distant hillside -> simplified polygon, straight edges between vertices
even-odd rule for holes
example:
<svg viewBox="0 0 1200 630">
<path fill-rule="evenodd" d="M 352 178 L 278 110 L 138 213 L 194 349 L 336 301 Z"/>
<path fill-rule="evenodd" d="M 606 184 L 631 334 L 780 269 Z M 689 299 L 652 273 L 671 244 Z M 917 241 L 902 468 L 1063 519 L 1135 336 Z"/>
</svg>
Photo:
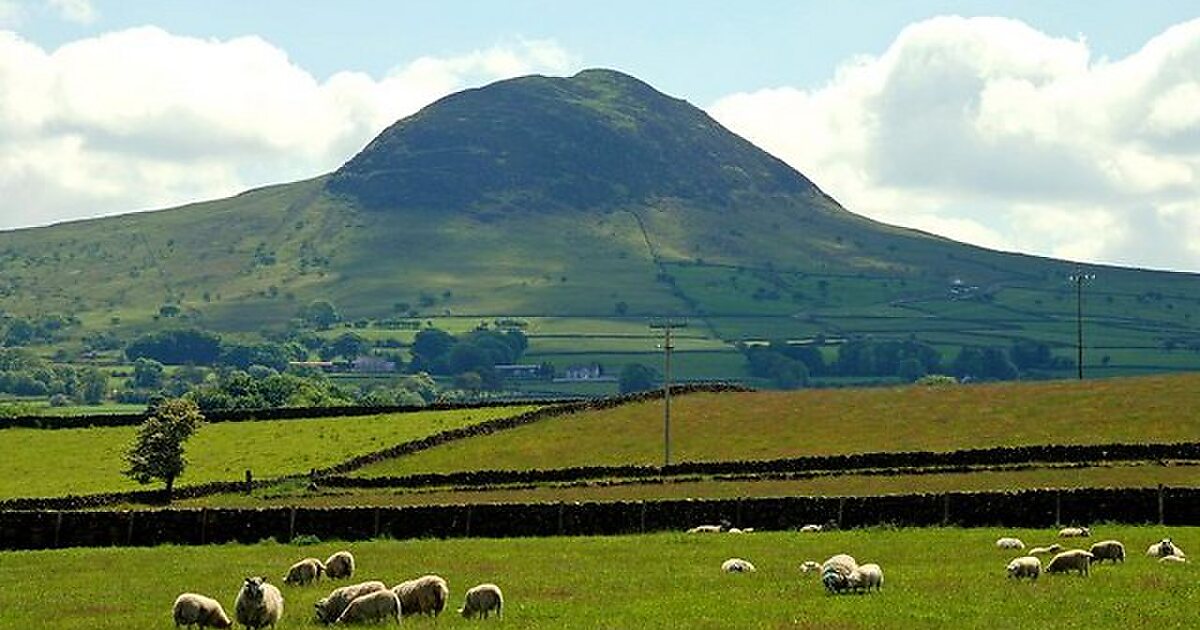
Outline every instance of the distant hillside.
<svg viewBox="0 0 1200 630">
<path fill-rule="evenodd" d="M 568 78 L 523 77 L 452 95 L 391 126 L 337 172 L 305 181 L 250 191 L 235 197 L 162 211 L 0 233 L 0 310 L 15 316 L 70 314 L 82 321 L 67 337 L 109 330 L 124 339 L 144 330 L 182 323 L 245 336 L 285 329 L 301 307 L 315 299 L 331 300 L 348 321 L 359 320 L 375 339 L 410 339 L 411 333 L 371 329 L 372 321 L 398 317 L 459 330 L 499 318 L 520 317 L 533 337 L 528 359 L 562 364 L 598 362 L 613 370 L 628 362 L 658 362 L 647 318 L 668 315 L 690 319 L 678 366 L 683 377 L 745 376 L 742 359 L 731 343 L 742 339 L 918 338 L 950 352 L 964 344 L 1008 346 L 1019 338 L 1047 342 L 1062 356 L 1073 355 L 1075 295 L 1066 278 L 1074 265 L 1056 260 L 997 252 L 871 221 L 846 211 L 804 176 L 716 123 L 702 111 L 619 72 L 591 69 Z M 1104 267 L 1088 290 L 1089 364 L 1098 374 L 1200 368 L 1200 306 L 1194 276 Z"/>
</svg>

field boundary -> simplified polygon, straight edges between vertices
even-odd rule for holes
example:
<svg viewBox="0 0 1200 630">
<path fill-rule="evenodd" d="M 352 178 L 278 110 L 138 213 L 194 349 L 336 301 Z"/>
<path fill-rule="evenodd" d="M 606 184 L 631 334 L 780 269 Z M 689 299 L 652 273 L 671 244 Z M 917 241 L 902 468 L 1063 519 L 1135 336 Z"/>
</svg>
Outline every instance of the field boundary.
<svg viewBox="0 0 1200 630">
<path fill-rule="evenodd" d="M 512 504 L 468 504 L 445 506 L 229 509 L 207 508 L 147 510 L 68 511 L 48 510 L 0 512 L 0 549 L 44 549 L 73 547 L 225 544 L 232 542 L 251 544 L 267 539 L 289 541 L 299 536 L 314 536 L 322 540 L 343 540 L 432 538 L 619 535 L 684 529 L 700 524 L 728 521 L 735 526 L 767 530 L 792 530 L 811 522 L 842 528 L 881 526 L 996 526 L 1034 528 L 1098 522 L 1200 526 L 1200 488 L 1157 487 L 1137 489 L 1090 488 L 841 497 L 803 497 Z"/>
</svg>

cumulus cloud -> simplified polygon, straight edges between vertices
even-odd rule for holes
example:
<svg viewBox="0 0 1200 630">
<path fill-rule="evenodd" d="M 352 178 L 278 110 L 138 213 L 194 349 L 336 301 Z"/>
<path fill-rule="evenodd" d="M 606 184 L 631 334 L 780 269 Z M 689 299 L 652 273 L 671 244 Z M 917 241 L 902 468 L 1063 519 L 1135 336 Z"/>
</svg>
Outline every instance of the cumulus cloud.
<svg viewBox="0 0 1200 630">
<path fill-rule="evenodd" d="M 1200 270 L 1200 144 L 1200 19 L 1176 25 L 1150 40 L 1138 51 L 1120 59 L 1096 58 L 1084 41 L 1051 37 L 1013 19 L 939 17 L 913 24 L 902 31 L 883 54 L 848 60 L 826 85 L 810 89 L 783 87 L 727 96 L 709 108 L 714 118 L 792 164 L 852 210 L 889 223 L 915 227 L 985 246 L 1100 262 Z"/>
<path fill-rule="evenodd" d="M 398 66 L 381 78 L 354 72 L 338 73 L 321 82 L 291 61 L 283 50 L 258 37 L 212 40 L 178 36 L 155 27 L 142 27 L 81 39 L 49 52 L 7 30 L 0 33 L 0 160 L 0 229 L 36 225 L 224 196 L 255 186 L 313 176 L 336 168 L 386 126 L 446 94 L 473 85 L 532 72 L 567 73 L 576 62 L 552 41 L 520 41 L 446 58 L 423 58 Z M 77 8 L 87 2 L 59 2 Z"/>
</svg>

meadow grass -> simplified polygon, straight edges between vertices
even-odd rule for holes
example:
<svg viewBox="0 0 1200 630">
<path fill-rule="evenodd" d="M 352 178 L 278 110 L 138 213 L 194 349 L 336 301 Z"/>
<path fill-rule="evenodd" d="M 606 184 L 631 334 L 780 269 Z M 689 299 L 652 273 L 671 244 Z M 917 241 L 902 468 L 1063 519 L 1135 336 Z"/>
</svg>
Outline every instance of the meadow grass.
<svg viewBox="0 0 1200 630">
<path fill-rule="evenodd" d="M 444 576 L 450 584 L 451 602 L 440 619 L 408 618 L 405 627 L 479 627 L 453 614 L 468 587 L 484 582 L 498 583 L 505 592 L 505 617 L 488 621 L 489 627 L 538 628 L 906 628 L 1085 627 L 1089 628 L 1194 627 L 1200 588 L 1193 565 L 1164 566 L 1141 555 L 1148 544 L 1169 535 L 1185 549 L 1200 548 L 1200 530 L 1193 528 L 1102 526 L 1094 527 L 1094 537 L 1124 540 L 1130 556 L 1124 564 L 1094 566 L 1090 576 L 1044 576 L 1033 584 L 1006 579 L 1004 566 L 1016 553 L 994 548 L 997 536 L 1016 535 L 1031 545 L 1055 541 L 1051 530 L 952 529 L 872 529 L 822 533 L 764 532 L 740 536 L 669 533 L 614 537 L 377 541 L 299 546 L 272 543 L 201 547 L 109 548 L 0 553 L 0 628 L 98 629 L 171 627 L 170 606 L 176 595 L 188 590 L 215 596 L 230 613 L 243 576 L 264 574 L 278 583 L 287 566 L 306 556 L 324 558 L 337 549 L 349 549 L 357 558 L 355 580 L 379 579 L 390 585 L 428 572 Z M 860 562 L 880 563 L 885 577 L 881 593 L 826 596 L 817 576 L 798 571 L 803 560 L 821 561 L 836 553 L 851 553 Z M 286 609 L 280 628 L 316 627 L 311 605 L 337 584 L 324 581 L 305 587 L 282 586 Z M 727 575 L 719 571 L 720 563 L 731 556 L 749 559 L 759 569 L 755 574 Z"/>
<path fill-rule="evenodd" d="M 1015 488 L 1152 488 L 1160 484 L 1167 486 L 1195 486 L 1200 477 L 1200 469 L 1193 465 L 1161 465 L 1156 462 L 1080 468 L 1044 468 L 946 473 L 904 474 L 889 476 L 857 474 L 794 479 L 732 480 L 691 477 L 650 481 L 624 480 L 614 483 L 608 480 L 595 480 L 586 484 L 551 484 L 502 486 L 483 489 L 445 488 L 348 489 L 338 488 L 310 490 L 302 483 L 284 483 L 260 489 L 249 495 L 234 493 L 213 495 L 177 502 L 181 507 L 372 506 L 484 503 L 534 503 L 628 501 L 697 498 L 755 498 L 801 496 L 864 496 L 892 494 L 1011 490 Z"/>
<path fill-rule="evenodd" d="M 249 468 L 257 479 L 300 473 L 411 440 L 500 417 L 517 415 L 534 407 L 499 407 L 493 408 L 446 411 L 431 411 L 346 418 L 211 423 L 203 426 L 185 447 L 189 465 L 177 485 L 240 480 Z M 0 498 L 55 496 L 138 489 L 142 487 L 120 474 L 126 465 L 122 455 L 135 436 L 136 426 L 54 430 L 16 428 L 0 431 Z"/>
<path fill-rule="evenodd" d="M 1200 417 L 1191 412 L 1200 407 L 1200 374 L 1083 381 L 990 384 L 944 387 L 910 386 L 853 390 L 811 390 L 791 392 L 702 393 L 676 397 L 672 410 L 672 461 L 762 460 L 813 455 L 919 450 L 943 451 L 1008 445 L 1132 443 L 1193 441 L 1200 432 Z M 354 473 L 362 477 L 480 469 L 526 469 L 594 465 L 661 464 L 663 415 L 661 400 L 555 418 L 486 437 L 462 440 L 409 456 L 373 464 Z"/>
</svg>

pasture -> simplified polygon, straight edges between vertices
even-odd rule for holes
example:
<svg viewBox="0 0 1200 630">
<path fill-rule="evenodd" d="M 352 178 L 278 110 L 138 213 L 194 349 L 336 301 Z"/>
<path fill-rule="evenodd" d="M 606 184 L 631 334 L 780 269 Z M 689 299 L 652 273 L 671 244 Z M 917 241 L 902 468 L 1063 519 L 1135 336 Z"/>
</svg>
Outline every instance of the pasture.
<svg viewBox="0 0 1200 630">
<path fill-rule="evenodd" d="M 1141 555 L 1148 544 L 1169 535 L 1185 549 L 1200 549 L 1200 528 L 1096 526 L 1092 540 L 1114 538 L 1124 541 L 1131 555 L 1124 564 L 1093 566 L 1090 576 L 1044 576 L 1033 584 L 1006 579 L 1004 566 L 1016 553 L 996 549 L 993 544 L 1000 535 L 1015 535 L 1034 545 L 1053 541 L 1051 530 L 947 529 L 873 529 L 823 533 L 761 532 L 743 536 L 670 533 L 621 537 L 377 541 L 343 544 L 324 542 L 307 547 L 269 542 L 247 546 L 76 549 L 0 553 L 0 628 L 56 627 L 64 630 L 171 627 L 170 606 L 178 592 L 193 591 L 215 596 L 230 613 L 243 576 L 264 574 L 278 583 L 290 563 L 308 555 L 324 558 L 337 549 L 348 548 L 357 558 L 356 579 L 380 579 L 390 585 L 428 572 L 448 579 L 452 597 L 447 611 L 438 619 L 408 618 L 403 625 L 411 627 L 479 627 L 454 615 L 467 587 L 489 580 L 502 586 L 506 600 L 503 620 L 488 620 L 489 627 L 538 628 L 767 628 L 792 627 L 887 628 L 968 627 L 1191 627 L 1200 601 L 1200 584 L 1193 565 L 1162 565 Z M 885 577 L 882 593 L 827 596 L 815 574 L 801 574 L 799 564 L 845 552 L 882 566 Z M 286 609 L 280 628 L 319 627 L 312 619 L 312 603 L 335 585 L 324 581 L 307 587 L 282 586 Z M 733 556 L 750 559 L 758 573 L 726 576 L 718 570 L 722 561 Z"/>
</svg>

